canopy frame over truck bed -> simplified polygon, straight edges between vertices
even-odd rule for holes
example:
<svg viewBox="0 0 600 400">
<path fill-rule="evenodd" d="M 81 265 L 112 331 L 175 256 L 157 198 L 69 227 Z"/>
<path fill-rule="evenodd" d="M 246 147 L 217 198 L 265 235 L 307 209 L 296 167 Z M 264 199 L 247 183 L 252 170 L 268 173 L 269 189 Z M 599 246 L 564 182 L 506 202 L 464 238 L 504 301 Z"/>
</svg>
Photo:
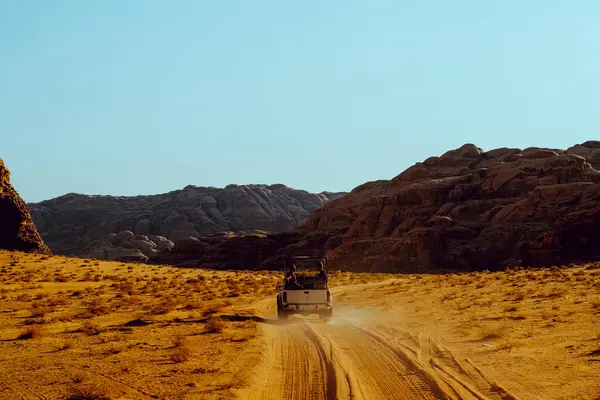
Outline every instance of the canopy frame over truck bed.
<svg viewBox="0 0 600 400">
<path fill-rule="evenodd" d="M 322 262 L 325 270 L 327 269 L 328 256 L 292 256 L 288 257 L 284 260 L 284 272 L 287 272 L 292 265 L 296 265 L 296 272 L 298 273 L 310 270 L 311 271 L 315 271 L 321 261 Z M 314 261 L 314 263 L 310 263 L 309 261 Z M 308 266 L 309 262 L 311 266 Z"/>
</svg>

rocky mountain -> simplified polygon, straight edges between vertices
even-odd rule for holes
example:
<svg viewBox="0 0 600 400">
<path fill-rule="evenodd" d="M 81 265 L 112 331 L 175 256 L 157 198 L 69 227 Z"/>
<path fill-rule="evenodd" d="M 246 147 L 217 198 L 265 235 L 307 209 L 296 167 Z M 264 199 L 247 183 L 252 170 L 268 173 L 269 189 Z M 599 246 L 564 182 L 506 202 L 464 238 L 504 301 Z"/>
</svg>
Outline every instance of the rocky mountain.
<svg viewBox="0 0 600 400">
<path fill-rule="evenodd" d="M 53 251 L 60 254 L 87 256 L 102 259 L 133 259 L 144 260 L 162 250 L 173 247 L 172 241 L 189 237 L 197 237 L 224 231 L 240 232 L 260 229 L 273 232 L 290 230 L 306 221 L 311 212 L 321 207 L 330 200 L 338 198 L 346 194 L 326 192 L 315 194 L 278 185 L 230 185 L 224 188 L 188 186 L 183 189 L 159 195 L 126 197 L 69 194 L 50 200 L 29 204 L 33 219 L 43 238 Z"/>
<path fill-rule="evenodd" d="M 10 172 L 5 166 L 3 160 L 0 158 L 0 248 L 2 249 L 26 251 L 27 252 L 50 253 L 50 249 L 45 245 L 32 221 L 29 210 L 24 202 L 10 183 Z"/>
<path fill-rule="evenodd" d="M 304 225 L 288 233 L 232 235 L 175 241 L 173 248 L 156 254 L 154 260 L 189 266 L 241 268 L 277 267 L 285 256 L 299 254 L 326 254 L 334 267 L 350 270 L 377 271 L 412 271 L 445 270 L 461 271 L 502 268 L 511 265 L 547 265 L 600 259 L 600 141 L 589 141 L 564 150 L 541 148 L 506 148 L 484 151 L 471 143 L 417 163 L 392 179 L 365 183 L 343 197 L 329 202 L 314 212 Z"/>
</svg>

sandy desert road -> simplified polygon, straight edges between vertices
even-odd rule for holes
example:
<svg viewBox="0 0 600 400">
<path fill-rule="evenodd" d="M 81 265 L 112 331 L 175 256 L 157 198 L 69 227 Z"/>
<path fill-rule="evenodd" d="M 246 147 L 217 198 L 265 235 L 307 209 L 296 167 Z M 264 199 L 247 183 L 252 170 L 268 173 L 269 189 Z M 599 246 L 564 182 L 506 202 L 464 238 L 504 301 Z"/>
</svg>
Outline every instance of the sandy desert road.
<svg viewBox="0 0 600 400">
<path fill-rule="evenodd" d="M 241 392 L 241 397 L 251 399 L 467 399 L 517 399 L 514 395 L 485 377 L 483 373 L 467 359 L 448 350 L 442 340 L 427 335 L 410 333 L 399 328 L 397 319 L 385 312 L 372 311 L 367 313 L 352 309 L 350 305 L 337 304 L 334 318 L 325 323 L 316 319 L 298 317 L 282 323 L 277 323 L 273 299 L 265 299 L 255 305 L 257 313 L 267 321 L 262 327 L 267 344 L 261 363 L 256 367 L 252 375 L 251 385 Z M 345 291 L 354 289 L 346 286 Z"/>
</svg>

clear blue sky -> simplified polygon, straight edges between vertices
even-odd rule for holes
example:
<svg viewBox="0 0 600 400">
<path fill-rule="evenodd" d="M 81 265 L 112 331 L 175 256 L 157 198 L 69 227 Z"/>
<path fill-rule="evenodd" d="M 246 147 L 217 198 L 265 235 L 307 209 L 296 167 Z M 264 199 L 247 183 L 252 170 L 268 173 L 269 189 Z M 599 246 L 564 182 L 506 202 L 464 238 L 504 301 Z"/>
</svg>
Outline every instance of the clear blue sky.
<svg viewBox="0 0 600 400">
<path fill-rule="evenodd" d="M 230 183 L 279 183 L 311 191 L 346 191 L 366 181 L 391 178 L 415 162 L 470 142 L 484 148 L 542 146 L 563 148 L 590 139 L 600 139 L 600 1 L 592 0 L 427 1 L 377 0 L 280 1 L 122 0 L 0 0 L 0 154 L 12 172 L 13 184 L 26 201 L 39 201 L 71 192 L 122 195 L 161 193 L 191 184 L 222 187 Z"/>
</svg>

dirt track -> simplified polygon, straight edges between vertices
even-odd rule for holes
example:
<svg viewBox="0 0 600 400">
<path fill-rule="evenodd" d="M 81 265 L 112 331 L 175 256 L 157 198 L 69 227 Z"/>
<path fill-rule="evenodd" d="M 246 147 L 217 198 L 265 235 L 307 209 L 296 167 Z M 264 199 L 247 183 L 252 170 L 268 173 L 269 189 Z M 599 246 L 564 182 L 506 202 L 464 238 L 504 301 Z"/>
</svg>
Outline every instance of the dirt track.
<svg viewBox="0 0 600 400">
<path fill-rule="evenodd" d="M 383 311 L 359 311 L 346 304 L 337 304 L 334 318 L 328 322 L 299 317 L 280 323 L 276 322 L 272 298 L 256 303 L 257 312 L 267 319 L 268 323 L 262 326 L 268 346 L 262 362 L 255 370 L 253 385 L 242 392 L 242 397 L 257 399 L 285 398 L 290 399 L 506 399 L 517 398 L 486 377 L 467 359 L 453 353 L 437 340 L 427 335 L 414 336 L 400 327 L 398 319 Z M 539 398 L 534 392 L 524 398 Z M 344 292 L 360 288 L 344 287 Z M 334 295 L 342 292 L 337 290 Z"/>
</svg>

